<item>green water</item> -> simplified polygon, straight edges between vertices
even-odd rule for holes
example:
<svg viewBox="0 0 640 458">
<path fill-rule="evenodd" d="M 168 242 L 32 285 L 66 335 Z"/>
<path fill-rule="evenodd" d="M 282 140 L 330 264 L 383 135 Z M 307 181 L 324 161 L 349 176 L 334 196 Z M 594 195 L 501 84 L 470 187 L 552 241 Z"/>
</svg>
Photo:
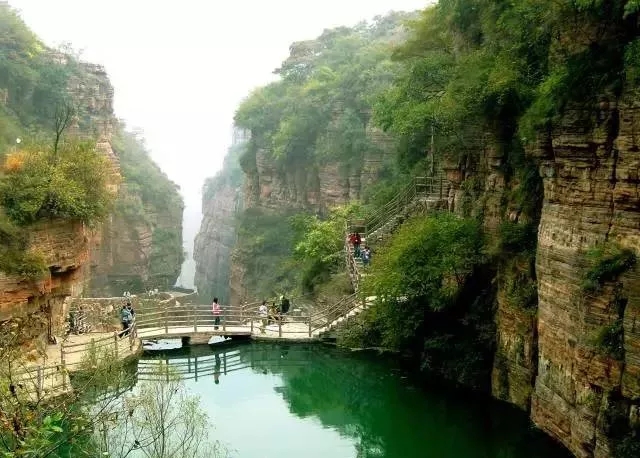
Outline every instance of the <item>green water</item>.
<svg viewBox="0 0 640 458">
<path fill-rule="evenodd" d="M 213 351 L 210 347 L 198 347 L 161 357 L 182 372 L 187 388 L 201 396 L 201 404 L 216 427 L 212 435 L 236 456 L 245 458 L 262 457 L 322 457 L 349 458 L 353 457 L 424 458 L 494 458 L 550 458 L 571 456 L 530 427 L 524 414 L 506 407 L 465 397 L 420 388 L 389 360 L 369 355 L 351 353 L 316 345 L 282 345 L 253 343 L 228 346 Z M 154 357 L 144 357 L 139 361 L 140 379 L 145 379 L 144 369 Z"/>
</svg>

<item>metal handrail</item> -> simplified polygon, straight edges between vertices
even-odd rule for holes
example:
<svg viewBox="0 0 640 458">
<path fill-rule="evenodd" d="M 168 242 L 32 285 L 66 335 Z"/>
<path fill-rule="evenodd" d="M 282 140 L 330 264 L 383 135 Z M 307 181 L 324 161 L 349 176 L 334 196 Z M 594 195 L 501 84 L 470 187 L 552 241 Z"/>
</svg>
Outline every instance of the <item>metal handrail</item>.
<svg viewBox="0 0 640 458">
<path fill-rule="evenodd" d="M 388 224 L 392 224 L 399 215 L 418 197 L 427 197 L 435 195 L 438 187 L 437 181 L 439 181 L 439 196 L 442 200 L 442 191 L 443 177 L 441 171 L 438 175 L 431 177 L 413 177 L 410 183 L 402 189 L 378 210 L 370 214 L 363 219 L 347 221 L 345 231 L 347 235 L 354 232 L 363 232 L 365 240 L 371 242 L 371 235 L 382 229 Z M 345 241 L 345 251 L 347 268 L 354 288 L 357 292 L 360 286 L 361 274 L 359 271 L 358 266 L 351 252 L 348 239 Z"/>
</svg>

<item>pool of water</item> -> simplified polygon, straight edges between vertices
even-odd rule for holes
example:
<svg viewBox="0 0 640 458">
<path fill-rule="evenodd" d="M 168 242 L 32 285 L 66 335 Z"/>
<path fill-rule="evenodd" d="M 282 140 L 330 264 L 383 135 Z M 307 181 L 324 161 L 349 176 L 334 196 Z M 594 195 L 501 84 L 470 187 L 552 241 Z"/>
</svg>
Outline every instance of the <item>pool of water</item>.
<svg viewBox="0 0 640 458">
<path fill-rule="evenodd" d="M 530 426 L 525 414 L 507 407 L 455 394 L 420 388 L 389 359 L 367 354 L 347 352 L 320 345 L 298 345 L 247 343 L 217 347 L 195 347 L 170 354 L 145 356 L 138 363 L 138 385 L 149 379 L 162 384 L 162 375 L 148 370 L 160 358 L 181 375 L 188 390 L 200 396 L 200 405 L 208 414 L 214 428 L 212 436 L 226 447 L 232 456 L 247 458 L 269 457 L 348 458 L 356 457 L 419 458 L 557 458 L 572 456 Z"/>
</svg>

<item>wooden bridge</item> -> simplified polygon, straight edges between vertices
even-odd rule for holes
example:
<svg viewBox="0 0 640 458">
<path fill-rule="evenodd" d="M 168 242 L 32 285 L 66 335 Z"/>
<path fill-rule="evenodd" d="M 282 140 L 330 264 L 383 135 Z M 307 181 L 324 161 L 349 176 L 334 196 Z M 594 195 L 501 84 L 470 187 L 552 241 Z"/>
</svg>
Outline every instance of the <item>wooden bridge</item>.
<svg viewBox="0 0 640 458">
<path fill-rule="evenodd" d="M 219 326 L 215 326 L 215 318 L 209 305 L 192 305 L 182 306 L 164 305 L 161 309 L 139 310 L 136 315 L 137 336 L 144 340 L 182 338 L 193 344 L 206 343 L 214 336 L 243 336 L 258 340 L 269 340 L 278 339 L 302 341 L 319 339 L 324 333 L 349 316 L 358 312 L 367 305 L 367 301 L 360 299 L 355 295 L 345 297 L 336 303 L 313 311 L 263 317 L 252 306 L 236 307 L 222 307 Z"/>
</svg>

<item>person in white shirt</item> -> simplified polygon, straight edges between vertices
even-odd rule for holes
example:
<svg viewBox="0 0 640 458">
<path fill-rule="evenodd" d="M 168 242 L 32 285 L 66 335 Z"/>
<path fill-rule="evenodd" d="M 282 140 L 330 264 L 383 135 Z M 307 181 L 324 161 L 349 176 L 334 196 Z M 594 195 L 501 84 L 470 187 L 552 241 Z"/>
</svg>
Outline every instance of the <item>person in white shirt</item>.
<svg viewBox="0 0 640 458">
<path fill-rule="evenodd" d="M 266 304 L 266 301 L 263 301 L 262 305 L 259 308 L 259 315 L 261 319 L 262 323 L 262 325 L 260 328 L 262 334 L 264 334 L 267 323 L 268 311 Z"/>
</svg>

